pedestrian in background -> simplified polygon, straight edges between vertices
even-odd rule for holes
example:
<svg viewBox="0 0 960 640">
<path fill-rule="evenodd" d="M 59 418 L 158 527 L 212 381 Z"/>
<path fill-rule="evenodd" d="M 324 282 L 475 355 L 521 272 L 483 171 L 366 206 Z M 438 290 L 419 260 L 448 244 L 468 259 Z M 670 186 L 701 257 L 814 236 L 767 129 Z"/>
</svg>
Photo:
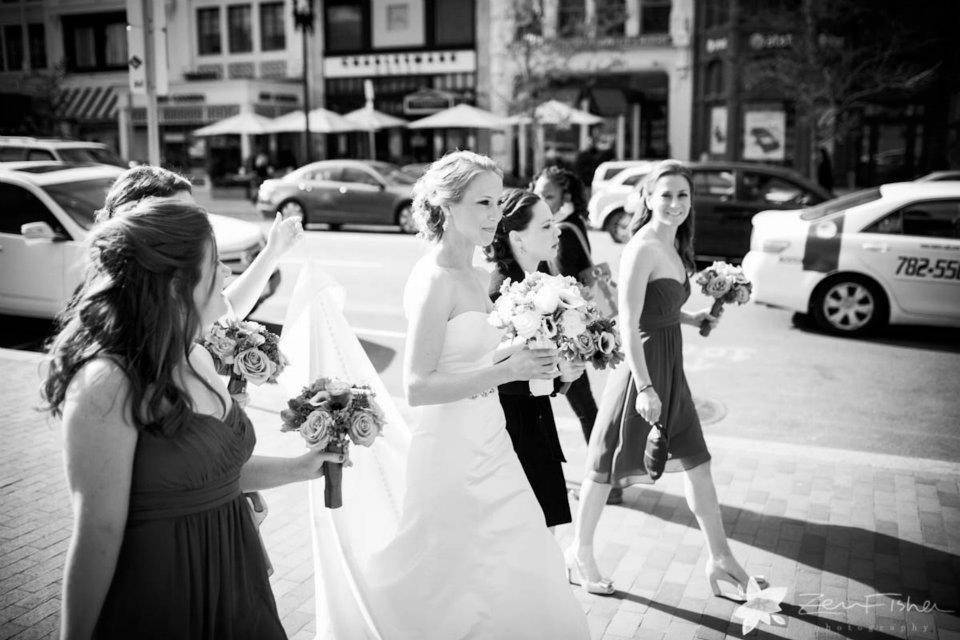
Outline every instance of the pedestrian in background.
<svg viewBox="0 0 960 640">
<path fill-rule="evenodd" d="M 50 347 L 48 372 L 42 390 L 50 411 L 63 419 L 67 482 L 74 513 L 74 525 L 65 563 L 61 615 L 61 638 L 286 638 L 267 576 L 267 563 L 241 493 L 321 477 L 323 462 L 343 462 L 343 455 L 312 451 L 296 458 L 252 456 L 257 436 L 241 406 L 232 400 L 207 351 L 195 343 L 228 309 L 222 289 L 227 270 L 217 259 L 216 241 L 206 213 L 194 204 L 151 199 L 94 227 L 86 243 L 87 260 L 79 293 L 60 319 L 60 331 Z"/>
<path fill-rule="evenodd" d="M 546 525 L 551 527 L 572 522 L 565 480 L 561 463 L 566 462 L 559 439 L 549 396 L 532 396 L 528 381 L 515 381 L 498 386 L 500 401 L 514 449 L 544 514 Z M 501 285 L 508 279 L 522 283 L 526 274 L 546 270 L 546 262 L 556 257 L 559 241 L 559 232 L 549 208 L 542 199 L 529 191 L 514 189 L 505 193 L 498 202 L 503 216 L 498 224 L 493 243 L 486 248 L 488 260 L 495 263 L 489 289 L 491 300 L 495 302 L 500 296 Z M 554 382 L 554 394 L 567 392 L 569 382 L 579 378 L 584 370 L 584 363 L 576 364 L 560 359 L 560 373 Z"/>
</svg>

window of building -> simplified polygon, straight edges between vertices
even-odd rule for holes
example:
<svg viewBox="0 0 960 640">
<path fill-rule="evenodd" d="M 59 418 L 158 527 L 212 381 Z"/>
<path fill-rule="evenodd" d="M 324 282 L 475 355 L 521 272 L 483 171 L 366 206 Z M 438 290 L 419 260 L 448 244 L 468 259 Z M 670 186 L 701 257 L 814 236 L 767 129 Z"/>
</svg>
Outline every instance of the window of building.
<svg viewBox="0 0 960 640">
<path fill-rule="evenodd" d="M 272 2 L 260 4 L 260 17 L 261 51 L 268 51 L 281 50 L 286 48 L 285 35 L 285 26 L 283 8 L 283 2 Z"/>
<path fill-rule="evenodd" d="M 220 54 L 222 50 L 220 24 L 220 7 L 207 7 L 197 9 L 198 52 L 202 55 Z"/>
<path fill-rule="evenodd" d="M 248 3 L 247 5 L 234 5 L 228 6 L 228 47 L 230 53 L 244 53 L 251 52 L 253 48 L 252 35 L 252 16 L 251 7 Z"/>
<path fill-rule="evenodd" d="M 559 0 L 557 11 L 557 32 L 560 37 L 571 37 L 583 35 L 584 31 L 583 28 L 586 17 L 584 0 Z"/>
<path fill-rule="evenodd" d="M 445 0 L 434 3 L 435 44 L 439 46 L 473 46 L 474 42 L 475 22 L 475 15 L 474 0 Z"/>
<path fill-rule="evenodd" d="M 706 0 L 704 8 L 704 28 L 710 28 L 725 25 L 728 21 L 728 0 Z"/>
<path fill-rule="evenodd" d="M 670 21 L 670 16 L 672 5 L 672 0 L 642 0 L 641 9 L 641 33 L 646 35 L 649 34 L 665 34 L 669 33 Z"/>
<path fill-rule="evenodd" d="M 66 15 L 62 17 L 65 57 L 68 71 L 104 71 L 125 70 L 127 65 L 126 17 L 124 11 L 98 14 Z"/>
<path fill-rule="evenodd" d="M 723 62 L 719 60 L 713 60 L 707 64 L 705 78 L 705 95 L 714 97 L 722 95 L 725 91 L 724 74 L 724 69 Z"/>
<path fill-rule="evenodd" d="M 11 71 L 18 71 L 23 69 L 24 58 L 23 53 L 23 34 L 21 26 L 17 25 L 4 25 L 3 29 L 4 49 L 4 57 L 6 64 L 6 70 Z"/>
<path fill-rule="evenodd" d="M 45 28 L 44 23 L 33 23 L 28 25 L 28 37 L 30 56 L 30 67 L 33 69 L 41 69 L 46 68 L 47 64 L 46 53 Z"/>
<path fill-rule="evenodd" d="M 626 15 L 626 0 L 596 0 L 595 5 L 597 28 L 597 33 L 598 37 L 623 37 L 625 33 Z"/>
<path fill-rule="evenodd" d="M 362 6 L 357 2 L 345 3 L 327 4 L 325 8 L 326 46 L 327 51 L 331 53 L 345 53 L 362 51 L 368 48 L 364 34 L 364 14 Z"/>
</svg>

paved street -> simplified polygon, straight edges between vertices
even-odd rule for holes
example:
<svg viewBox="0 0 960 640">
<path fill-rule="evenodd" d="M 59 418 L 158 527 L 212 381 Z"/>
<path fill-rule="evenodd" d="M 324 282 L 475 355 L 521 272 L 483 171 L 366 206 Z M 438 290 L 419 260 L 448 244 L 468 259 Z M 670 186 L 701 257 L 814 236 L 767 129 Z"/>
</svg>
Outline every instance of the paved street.
<svg viewBox="0 0 960 640">
<path fill-rule="evenodd" d="M 735 550 L 750 572 L 765 574 L 775 586 L 788 587 L 781 613 L 785 627 L 761 623 L 755 636 L 811 640 L 831 638 L 960 640 L 960 606 L 960 401 L 956 393 L 960 352 L 951 332 L 925 329 L 892 329 L 868 341 L 839 339 L 794 324 L 789 313 L 754 305 L 728 309 L 719 328 L 707 340 L 684 328 L 686 369 L 704 421 L 725 524 Z M 710 596 L 702 571 L 706 558 L 703 539 L 685 503 L 681 477 L 667 476 L 651 488 L 629 488 L 624 505 L 606 510 L 598 532 L 599 563 L 621 589 L 610 599 L 578 594 L 597 639 L 714 640 L 743 636 L 735 604 Z M 71 524 L 56 426 L 34 411 L 39 357 L 29 352 L 0 349 L 0 513 L 0 638 L 52 637 L 57 623 L 60 571 Z M 346 314 L 394 396 L 399 396 L 404 324 L 400 308 L 403 281 L 425 244 L 389 230 L 314 232 L 284 261 L 282 289 L 258 310 L 257 320 L 280 322 L 299 267 L 309 258 L 328 271 L 348 290 Z M 266 492 L 271 511 L 262 529 L 276 569 L 272 581 L 285 626 L 292 639 L 313 637 L 313 572 L 303 484 Z M 258 452 L 294 456 L 300 443 L 279 433 L 271 408 L 281 399 L 268 387 L 252 395 L 250 412 L 258 430 Z M 579 484 L 585 450 L 579 430 L 565 402 L 555 402 L 570 485 Z M 211 210 L 257 221 L 248 202 L 212 201 Z M 593 234 L 597 258 L 616 264 L 617 248 L 602 234 Z M 707 300 L 695 291 L 688 308 L 707 306 Z M 604 377 L 594 376 L 595 393 L 599 393 Z M 562 526 L 557 533 L 565 543 L 570 529 Z"/>
</svg>

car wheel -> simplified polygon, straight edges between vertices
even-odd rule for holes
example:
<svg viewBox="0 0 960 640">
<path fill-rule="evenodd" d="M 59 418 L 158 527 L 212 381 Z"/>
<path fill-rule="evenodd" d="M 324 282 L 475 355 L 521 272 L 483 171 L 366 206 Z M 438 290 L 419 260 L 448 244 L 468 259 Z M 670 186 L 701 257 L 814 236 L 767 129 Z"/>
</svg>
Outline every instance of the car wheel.
<svg viewBox="0 0 960 640">
<path fill-rule="evenodd" d="M 810 314 L 820 327 L 832 333 L 853 336 L 868 334 L 887 321 L 887 301 L 881 288 L 873 281 L 864 277 L 850 274 L 837 276 L 826 281 L 815 290 L 810 303 Z"/>
<path fill-rule="evenodd" d="M 279 205 L 277 211 L 281 213 L 283 219 L 288 219 L 294 217 L 299 217 L 304 224 L 306 223 L 306 218 L 303 206 L 297 200 L 287 200 Z"/>
<path fill-rule="evenodd" d="M 400 208 L 397 213 L 397 224 L 402 232 L 408 234 L 414 234 L 419 232 L 414 219 L 412 205 L 408 203 Z"/>
<path fill-rule="evenodd" d="M 625 243 L 631 238 L 630 227 L 631 216 L 622 210 L 618 210 L 610 215 L 607 219 L 605 227 L 613 240 L 618 243 Z"/>
</svg>

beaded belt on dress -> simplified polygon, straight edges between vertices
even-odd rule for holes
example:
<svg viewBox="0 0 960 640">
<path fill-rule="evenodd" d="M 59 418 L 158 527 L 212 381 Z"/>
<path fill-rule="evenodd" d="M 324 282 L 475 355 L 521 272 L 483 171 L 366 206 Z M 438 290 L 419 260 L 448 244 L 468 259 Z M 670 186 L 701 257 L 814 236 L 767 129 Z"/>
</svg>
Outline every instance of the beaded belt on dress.
<svg viewBox="0 0 960 640">
<path fill-rule="evenodd" d="M 469 399 L 477 399 L 485 397 L 490 395 L 496 392 L 498 390 L 495 388 L 491 388 L 470 396 Z"/>
</svg>

